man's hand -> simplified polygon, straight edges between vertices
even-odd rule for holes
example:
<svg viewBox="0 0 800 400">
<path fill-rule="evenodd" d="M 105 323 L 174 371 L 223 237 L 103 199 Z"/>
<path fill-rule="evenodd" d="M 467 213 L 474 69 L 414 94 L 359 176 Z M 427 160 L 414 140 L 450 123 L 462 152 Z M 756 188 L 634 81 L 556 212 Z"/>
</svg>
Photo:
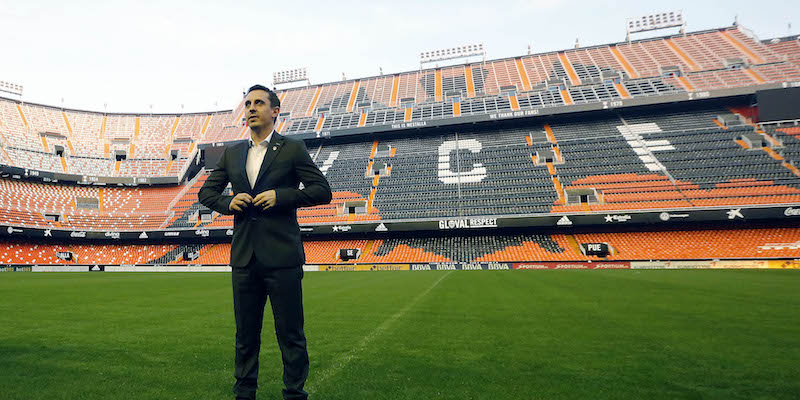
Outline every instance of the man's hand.
<svg viewBox="0 0 800 400">
<path fill-rule="evenodd" d="M 276 194 L 275 190 L 269 190 L 258 194 L 253 200 L 253 204 L 258 207 L 260 207 L 264 210 L 268 209 L 274 206 L 276 202 Z"/>
<path fill-rule="evenodd" d="M 234 196 L 229 205 L 228 209 L 236 212 L 242 212 L 248 205 L 253 203 L 253 198 L 247 193 L 242 192 Z"/>
</svg>

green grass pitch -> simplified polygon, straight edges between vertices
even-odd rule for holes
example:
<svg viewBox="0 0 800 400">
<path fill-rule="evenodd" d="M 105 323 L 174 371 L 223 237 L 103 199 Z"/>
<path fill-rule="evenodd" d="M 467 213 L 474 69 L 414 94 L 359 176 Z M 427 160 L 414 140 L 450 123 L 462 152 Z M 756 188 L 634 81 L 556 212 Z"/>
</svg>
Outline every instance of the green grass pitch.
<svg viewBox="0 0 800 400">
<path fill-rule="evenodd" d="M 416 399 L 800 399 L 800 271 L 628 271 L 472 271 L 307 273 L 304 282 L 307 333 L 312 371 L 307 384 L 313 399 Z M 231 399 L 234 330 L 229 273 L 2 273 L 0 281 L 0 400 L 66 399 Z M 259 399 L 280 399 L 281 363 L 269 316 L 265 324 L 262 348 Z"/>
</svg>

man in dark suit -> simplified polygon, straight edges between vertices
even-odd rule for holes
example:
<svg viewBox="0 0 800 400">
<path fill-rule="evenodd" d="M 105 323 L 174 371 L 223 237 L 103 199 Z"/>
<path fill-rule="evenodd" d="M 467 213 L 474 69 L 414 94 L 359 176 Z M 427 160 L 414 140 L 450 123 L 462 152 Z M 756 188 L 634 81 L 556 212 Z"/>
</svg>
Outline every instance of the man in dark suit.
<svg viewBox="0 0 800 400">
<path fill-rule="evenodd" d="M 234 214 L 234 229 L 230 258 L 236 327 L 235 382 L 233 390 L 237 399 L 256 399 L 261 332 L 265 302 L 269 298 L 273 314 L 277 339 L 281 351 L 284 368 L 283 378 L 285 386 L 282 392 L 285 399 L 308 399 L 308 394 L 303 388 L 308 375 L 309 363 L 305 336 L 301 281 L 305 259 L 296 212 L 297 208 L 330 203 L 332 196 L 328 182 L 310 157 L 303 141 L 284 137 L 274 131 L 274 123 L 280 111 L 280 102 L 276 94 L 264 86 L 256 85 L 249 89 L 245 99 L 245 114 L 251 137 L 248 141 L 227 147 L 217 165 L 197 195 L 201 203 L 221 214 Z M 222 194 L 229 182 L 234 195 Z"/>
</svg>

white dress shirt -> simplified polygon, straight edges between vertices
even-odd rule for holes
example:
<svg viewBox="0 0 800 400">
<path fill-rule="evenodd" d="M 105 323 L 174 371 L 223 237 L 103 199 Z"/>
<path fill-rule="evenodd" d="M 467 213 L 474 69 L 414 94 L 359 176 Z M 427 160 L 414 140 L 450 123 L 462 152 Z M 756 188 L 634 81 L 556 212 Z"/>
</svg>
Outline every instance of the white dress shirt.
<svg viewBox="0 0 800 400">
<path fill-rule="evenodd" d="M 246 161 L 246 172 L 251 188 L 254 188 L 263 161 L 266 154 L 269 149 L 268 147 L 274 131 L 261 142 L 257 146 L 251 138 L 249 140 L 249 148 Z"/>
</svg>

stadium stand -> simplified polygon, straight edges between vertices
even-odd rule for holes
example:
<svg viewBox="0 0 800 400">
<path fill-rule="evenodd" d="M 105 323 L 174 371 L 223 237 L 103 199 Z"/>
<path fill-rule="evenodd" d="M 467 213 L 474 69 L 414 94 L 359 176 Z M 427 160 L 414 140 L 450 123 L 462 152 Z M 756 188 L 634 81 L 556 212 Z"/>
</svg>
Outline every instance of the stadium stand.
<svg viewBox="0 0 800 400">
<path fill-rule="evenodd" d="M 764 41 L 763 44 L 769 49 L 780 56 L 784 56 L 790 62 L 796 65 L 800 65 L 800 37 L 794 37 L 778 38 Z"/>
<path fill-rule="evenodd" d="M 573 211 L 626 210 L 755 204 L 783 204 L 800 202 L 800 175 L 789 162 L 797 159 L 796 128 L 762 130 L 741 121 L 745 118 L 722 106 L 703 109 L 644 111 L 619 111 L 596 117 L 563 119 L 527 127 L 469 131 L 450 134 L 323 145 L 310 151 L 317 164 L 326 175 L 335 194 L 332 204 L 298 211 L 300 223 L 321 223 L 471 216 L 530 214 Z M 50 212 L 64 215 L 65 227 L 86 221 L 91 228 L 107 227 L 118 212 L 148 220 L 139 224 L 126 219 L 117 229 L 167 226 L 177 228 L 232 226 L 232 217 L 214 214 L 211 221 L 198 220 L 199 211 L 211 212 L 197 202 L 196 193 L 204 180 L 203 176 L 183 188 L 89 189 L 106 196 L 102 209 L 74 211 L 74 205 L 37 205 L 35 198 L 26 204 L 0 203 L 18 213 Z M 25 199 L 28 191 L 60 194 L 52 198 L 78 197 L 70 186 L 2 180 L 10 196 Z M 591 190 L 591 200 L 568 204 L 566 193 L 575 190 Z M 107 203 L 123 192 L 128 199 L 141 196 L 141 202 L 116 206 Z M 33 216 L 21 219 L 38 227 L 42 219 Z M 14 155 L 34 152 L 8 149 Z M 729 118 L 725 127 L 717 118 Z"/>
<path fill-rule="evenodd" d="M 797 257 L 800 253 L 800 230 L 795 228 L 752 229 L 598 233 L 569 235 L 557 234 L 551 235 L 533 234 L 396 239 L 376 240 L 322 241 L 308 241 L 304 243 L 308 264 L 344 263 L 338 258 L 338 249 L 356 248 L 362 251 L 360 258 L 345 263 L 468 262 L 506 262 L 536 260 L 545 261 L 618 260 L 729 258 L 756 258 Z M 613 249 L 613 255 L 606 258 L 583 255 L 577 243 L 598 243 L 607 242 Z M 227 263 L 228 252 L 222 250 L 220 263 Z M 215 247 L 230 246 L 223 243 Z"/>
<path fill-rule="evenodd" d="M 624 232 L 564 234 L 531 234 L 401 238 L 380 240 L 349 240 L 305 241 L 304 246 L 308 264 L 368 263 L 484 262 L 551 261 L 652 260 L 668 259 L 683 260 L 721 258 L 784 258 L 800 256 L 800 228 L 757 228 L 742 229 Z M 0 264 L 50 263 L 55 264 L 84 263 L 119 264 L 227 264 L 230 250 L 230 243 L 206 244 L 193 244 L 127 245 L 2 243 L 0 247 Z M 579 247 L 579 243 L 608 243 L 613 253 L 605 258 L 584 255 Z M 359 258 L 343 262 L 338 255 L 340 249 L 357 249 L 362 252 Z M 72 252 L 76 259 L 67 261 L 55 257 L 58 251 Z M 192 259 L 184 259 L 184 253 L 196 253 Z"/>
<path fill-rule="evenodd" d="M 29 146 L 37 144 L 32 140 L 26 140 L 28 131 L 27 122 L 24 118 L 21 107 L 18 103 L 12 101 L 2 100 L 0 103 L 0 133 L 2 133 L 3 143 L 3 147 L 8 148 L 26 148 L 35 149 Z M 41 143 L 36 149 L 41 150 Z"/>
<path fill-rule="evenodd" d="M 230 133 L 240 124 L 235 124 L 232 112 L 218 112 L 210 115 L 210 119 L 203 138 L 205 142 L 213 143 L 216 142 L 220 142 L 234 139 Z"/>
<path fill-rule="evenodd" d="M 684 209 L 747 205 L 795 205 L 800 203 L 800 120 L 758 125 L 758 110 L 740 97 L 720 101 L 610 109 L 596 112 L 436 130 L 408 131 L 366 138 L 309 141 L 309 153 L 329 180 L 334 193 L 332 204 L 297 210 L 300 224 L 329 224 L 447 218 Z M 800 80 L 800 43 L 796 37 L 760 41 L 740 26 L 721 29 L 443 67 L 289 89 L 277 91 L 283 105 L 276 129 L 285 136 L 556 107 L 603 103 L 676 94 L 688 96 L 710 90 L 781 84 Z M 196 200 L 209 170 L 183 177 L 199 147 L 247 138 L 243 102 L 232 110 L 189 114 L 119 114 L 72 110 L 0 98 L 0 164 L 34 170 L 106 177 L 173 177 L 187 180 L 179 186 L 82 186 L 0 177 L 0 224 L 88 231 L 132 231 L 165 229 L 232 228 L 233 217 L 212 212 Z M 310 263 L 377 263 L 601 260 L 581 254 L 579 242 L 608 242 L 614 250 L 607 259 L 640 260 L 655 258 L 764 257 L 797 257 L 798 231 L 794 228 L 555 234 L 544 233 L 309 241 L 305 245 Z M 0 243 L 1 263 L 63 263 L 54 252 L 71 250 L 80 260 L 95 260 L 99 263 L 226 264 L 230 244 L 76 245 Z M 360 249 L 360 258 L 345 262 L 338 258 L 339 248 Z"/>
<path fill-rule="evenodd" d="M 293 134 L 303 132 L 340 129 L 408 121 L 455 117 L 480 113 L 606 101 L 612 99 L 638 97 L 701 90 L 748 86 L 793 80 L 800 77 L 800 69 L 780 52 L 757 40 L 740 26 L 678 36 L 670 36 L 616 44 L 566 50 L 562 52 L 532 55 L 432 70 L 425 70 L 369 79 L 287 90 L 280 93 L 285 99 L 282 111 L 292 116 L 281 133 Z M 446 98 L 455 95 L 472 101 L 458 102 L 458 111 Z M 355 103 L 369 105 L 367 110 L 357 110 L 351 105 Z M 664 73 L 678 67 L 679 77 Z M 793 51 L 790 45 L 783 45 L 781 51 Z"/>
<path fill-rule="evenodd" d="M 619 99 L 784 82 L 800 79 L 800 51 L 795 37 L 759 42 L 742 27 L 727 28 L 613 44 L 426 70 L 279 91 L 283 106 L 278 129 L 283 135 L 437 119 L 564 105 L 595 103 Z M 90 173 L 105 176 L 171 176 L 179 173 L 197 144 L 237 140 L 244 137 L 246 130 L 241 121 L 243 103 L 231 111 L 185 115 L 124 115 L 65 110 L 1 99 L 0 104 L 0 129 L 8 162 L 56 172 Z M 61 158 L 48 155 L 56 145 L 64 147 L 66 154 Z M 125 152 L 126 160 L 115 161 L 115 152 Z M 173 161 L 170 150 L 178 150 L 178 156 Z"/>
<path fill-rule="evenodd" d="M 3 142 L 1 160 L 6 160 L 5 165 L 17 165 L 44 171 L 103 176 L 177 176 L 188 161 L 208 128 L 222 130 L 224 115 L 230 117 L 230 113 L 195 114 L 182 116 L 168 115 L 116 115 L 57 109 L 52 107 L 20 103 L 0 98 L 0 133 Z M 56 145 L 64 150 L 60 157 L 56 152 Z M 123 159 L 117 160 L 117 154 L 125 154 Z M 177 151 L 176 157 L 172 157 L 171 150 Z M 237 124 L 237 130 L 241 131 L 241 126 Z"/>
<path fill-rule="evenodd" d="M 105 188 L 52 184 L 40 184 L 18 180 L 0 179 L 0 223 L 10 223 L 16 226 L 34 226 L 68 228 L 79 230 L 126 230 L 159 229 L 167 222 L 169 204 L 181 190 L 180 186 L 146 188 L 142 187 L 130 188 L 109 187 Z M 57 220 L 53 221 L 45 219 L 46 214 L 59 216 Z"/>
<path fill-rule="evenodd" d="M 797 257 L 800 253 L 800 230 L 793 228 L 766 228 L 760 229 L 725 230 L 675 231 L 638 232 L 575 234 L 576 240 L 582 243 L 590 243 L 597 238 L 614 246 L 614 255 L 608 259 L 625 259 L 636 260 L 661 259 L 755 258 L 784 257 Z"/>
<path fill-rule="evenodd" d="M 102 138 L 106 118 L 102 114 L 76 111 L 64 111 L 70 130 L 70 136 L 73 142 L 73 151 L 76 147 L 81 152 L 71 151 L 70 155 L 74 157 L 78 156 L 95 159 L 107 156 Z M 76 171 L 87 171 L 77 167 Z M 110 171 L 104 168 L 97 171 Z M 103 174 L 97 173 L 97 175 L 105 175 Z"/>
<path fill-rule="evenodd" d="M 92 244 L 74 244 L 70 245 L 54 244 L 36 244 L 2 243 L 0 247 L 0 263 L 11 264 L 68 264 L 72 263 L 109 264 L 147 264 L 173 249 L 175 245 L 166 244 L 158 245 L 114 245 Z M 65 261 L 56 256 L 57 252 L 73 252 L 74 261 Z"/>
</svg>

